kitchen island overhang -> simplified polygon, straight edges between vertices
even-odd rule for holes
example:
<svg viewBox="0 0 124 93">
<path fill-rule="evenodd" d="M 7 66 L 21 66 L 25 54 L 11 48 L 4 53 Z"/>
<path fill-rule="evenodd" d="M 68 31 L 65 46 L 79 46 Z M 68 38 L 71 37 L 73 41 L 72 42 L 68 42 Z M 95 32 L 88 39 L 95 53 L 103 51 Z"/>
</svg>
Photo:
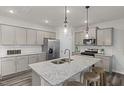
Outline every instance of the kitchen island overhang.
<svg viewBox="0 0 124 93">
<path fill-rule="evenodd" d="M 95 64 L 96 64 L 96 63 L 101 61 L 101 59 L 85 56 L 79 55 L 78 55 L 71 56 L 71 59 L 74 59 L 70 62 L 66 62 L 62 64 L 55 64 L 50 61 L 53 61 L 57 59 L 41 62 L 29 65 L 31 67 L 32 71 L 32 85 L 49 85 L 47 86 L 51 85 L 54 86 L 58 85 L 62 85 L 64 81 L 65 81 L 74 76 L 84 71 L 88 68 Z M 61 59 L 63 58 L 58 58 Z"/>
</svg>

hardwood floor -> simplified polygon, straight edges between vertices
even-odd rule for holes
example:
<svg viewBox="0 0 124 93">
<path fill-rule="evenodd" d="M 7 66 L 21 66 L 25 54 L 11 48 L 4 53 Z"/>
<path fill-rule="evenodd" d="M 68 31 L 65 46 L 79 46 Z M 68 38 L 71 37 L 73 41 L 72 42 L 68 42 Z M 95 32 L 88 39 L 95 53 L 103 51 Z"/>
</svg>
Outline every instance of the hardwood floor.
<svg viewBox="0 0 124 93">
<path fill-rule="evenodd" d="M 31 86 L 32 82 L 32 80 L 31 71 L 27 71 L 29 72 L 25 72 L 20 74 L 16 76 L 12 76 L 8 78 L 4 77 L 6 78 L 2 78 L 4 79 L 0 81 L 0 86 Z M 107 80 L 107 86 L 124 86 L 124 75 L 119 74 L 115 73 L 111 74 L 111 75 L 107 73 L 106 72 Z"/>
<path fill-rule="evenodd" d="M 8 78 L 4 77 L 6 78 L 2 78 L 4 79 L 0 81 L 0 86 L 31 86 L 32 82 L 32 80 L 31 71 L 29 71 L 24 73 L 23 73 L 16 76 L 12 76 Z"/>
</svg>

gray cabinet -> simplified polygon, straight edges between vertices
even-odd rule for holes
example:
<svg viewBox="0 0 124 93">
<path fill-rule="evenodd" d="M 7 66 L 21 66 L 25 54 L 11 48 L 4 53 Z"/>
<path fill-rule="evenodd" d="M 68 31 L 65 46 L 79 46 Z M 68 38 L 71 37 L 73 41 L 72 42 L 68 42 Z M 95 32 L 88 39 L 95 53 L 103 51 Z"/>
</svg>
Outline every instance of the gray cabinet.
<svg viewBox="0 0 124 93">
<path fill-rule="evenodd" d="M 3 25 L 1 25 L 1 36 L 2 44 L 7 45 L 15 44 L 15 27 L 11 26 Z"/>
<path fill-rule="evenodd" d="M 37 45 L 43 45 L 44 32 L 40 31 L 37 31 Z"/>
<path fill-rule="evenodd" d="M 37 34 L 36 30 L 28 29 L 27 30 L 27 44 L 31 45 L 35 45 L 37 41 L 35 40 L 37 40 L 36 36 Z"/>
<path fill-rule="evenodd" d="M 42 54 L 38 54 L 38 62 L 41 62 L 46 60 L 46 53 L 40 53 Z"/>
<path fill-rule="evenodd" d="M 111 74 L 112 70 L 112 64 L 113 56 L 107 56 L 99 55 L 94 56 L 97 58 L 100 58 L 101 60 L 102 61 L 97 63 L 94 65 L 105 69 L 105 71 L 110 72 Z"/>
<path fill-rule="evenodd" d="M 50 32 L 49 34 L 50 38 L 56 38 L 56 33 L 54 32 Z"/>
<path fill-rule="evenodd" d="M 113 29 L 111 28 L 109 29 L 98 29 L 97 32 L 97 45 L 106 45 L 104 46 L 108 45 L 106 46 L 111 45 L 112 45 L 112 40 L 113 42 L 112 38 L 113 40 Z"/>
<path fill-rule="evenodd" d="M 16 68 L 15 61 L 15 57 L 11 57 L 13 58 L 2 58 L 1 62 L 2 62 L 1 66 L 2 70 L 2 76 L 8 75 L 11 74 L 16 73 Z"/>
<path fill-rule="evenodd" d="M 32 64 L 38 62 L 38 58 L 37 55 L 29 55 L 29 64 Z"/>
<path fill-rule="evenodd" d="M 25 45 L 26 43 L 26 29 L 17 27 L 15 28 L 16 32 L 16 36 L 15 34 L 16 38 L 15 37 L 16 40 L 16 44 L 21 45 Z"/>
<path fill-rule="evenodd" d="M 2 66 L 1 57 L 0 59 L 0 80 L 2 76 Z"/>
<path fill-rule="evenodd" d="M 23 71 L 28 70 L 28 56 L 19 56 L 21 57 L 16 57 L 16 72 L 20 72 Z"/>
</svg>

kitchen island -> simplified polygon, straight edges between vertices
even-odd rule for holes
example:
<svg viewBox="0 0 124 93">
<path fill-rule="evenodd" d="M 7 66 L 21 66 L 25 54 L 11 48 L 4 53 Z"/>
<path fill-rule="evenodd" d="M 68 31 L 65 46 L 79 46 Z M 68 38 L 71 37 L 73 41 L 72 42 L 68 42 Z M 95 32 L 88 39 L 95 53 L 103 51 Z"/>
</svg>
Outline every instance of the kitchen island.
<svg viewBox="0 0 124 93">
<path fill-rule="evenodd" d="M 78 76 L 80 79 L 80 73 L 87 71 L 85 70 L 87 69 L 98 62 L 100 62 L 100 59 L 86 56 L 79 55 L 78 55 L 71 56 L 71 59 L 74 59 L 70 62 L 66 62 L 62 64 L 55 64 L 50 61 L 53 61 L 57 59 L 42 62 L 29 65 L 31 67 L 32 71 L 32 83 L 33 87 L 35 85 L 48 86 L 53 85 L 51 86 L 63 85 L 63 82 L 71 78 L 72 77 Z M 61 59 L 63 58 L 58 58 Z"/>
</svg>

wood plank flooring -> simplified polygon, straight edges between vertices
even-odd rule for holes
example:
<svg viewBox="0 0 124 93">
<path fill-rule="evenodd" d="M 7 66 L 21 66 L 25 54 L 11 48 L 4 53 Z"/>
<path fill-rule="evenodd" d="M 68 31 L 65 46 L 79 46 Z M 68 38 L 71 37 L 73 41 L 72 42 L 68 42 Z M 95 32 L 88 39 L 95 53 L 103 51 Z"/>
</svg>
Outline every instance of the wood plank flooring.
<svg viewBox="0 0 124 93">
<path fill-rule="evenodd" d="M 1 81 L 0 82 L 0 86 L 31 86 L 32 82 L 32 80 L 31 71 L 29 72 L 27 72 L 20 74 L 19 75 L 8 78 L 6 78 Z"/>
<path fill-rule="evenodd" d="M 16 76 L 10 77 L 11 78 L 6 78 L 0 81 L 0 86 L 31 86 L 32 82 L 32 80 L 31 71 L 30 71 L 23 73 Z M 107 73 L 106 72 L 107 76 L 107 86 L 124 86 L 124 75 L 119 74 L 115 73 L 111 74 L 111 75 Z"/>
</svg>

